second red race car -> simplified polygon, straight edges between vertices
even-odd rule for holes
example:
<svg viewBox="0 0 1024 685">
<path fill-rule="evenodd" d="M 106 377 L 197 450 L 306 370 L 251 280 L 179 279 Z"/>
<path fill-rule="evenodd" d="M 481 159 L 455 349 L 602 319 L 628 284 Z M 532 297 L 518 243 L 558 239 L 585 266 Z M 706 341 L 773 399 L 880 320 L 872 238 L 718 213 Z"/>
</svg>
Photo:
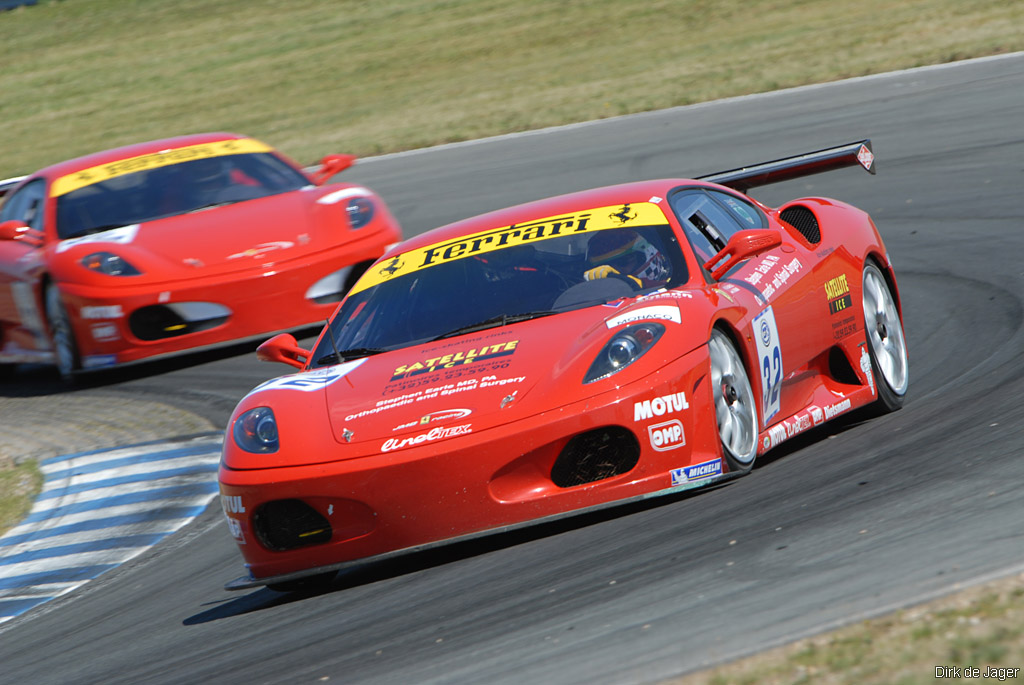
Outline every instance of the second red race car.
<svg viewBox="0 0 1024 685">
<path fill-rule="evenodd" d="M 310 352 L 285 333 L 260 346 L 259 357 L 298 366 L 301 372 L 267 381 L 241 400 L 228 425 L 219 477 L 224 513 L 249 571 L 227 589 L 265 585 L 284 590 L 326 581 L 347 565 L 635 499 L 701 487 L 750 471 L 756 458 L 795 436 L 863 406 L 886 412 L 901 407 L 908 387 L 908 361 L 895 274 L 881 237 L 868 214 L 841 201 L 807 196 L 773 209 L 744 194 L 750 187 L 855 164 L 875 173 L 869 140 L 710 176 L 631 183 L 557 197 L 475 217 L 411 238 L 388 253 L 358 280 Z"/>
<path fill-rule="evenodd" d="M 357 276 L 401 238 L 399 225 L 380 198 L 362 185 L 325 182 L 354 163 L 352 155 L 330 155 L 312 175 L 263 142 L 236 134 L 214 133 L 160 140 L 107 151 L 57 164 L 22 178 L 0 183 L 0 196 L 8 195 L 0 209 L 0 366 L 27 362 L 55 364 L 66 379 L 79 373 L 303 327 L 325 321 Z"/>
</svg>

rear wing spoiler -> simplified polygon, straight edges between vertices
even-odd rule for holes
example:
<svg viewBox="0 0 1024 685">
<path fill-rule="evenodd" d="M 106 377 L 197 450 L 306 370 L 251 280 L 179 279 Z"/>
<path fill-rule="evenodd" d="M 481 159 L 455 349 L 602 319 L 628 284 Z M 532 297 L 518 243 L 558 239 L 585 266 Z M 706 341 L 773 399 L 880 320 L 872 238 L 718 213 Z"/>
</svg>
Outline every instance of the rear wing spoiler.
<svg viewBox="0 0 1024 685">
<path fill-rule="evenodd" d="M 7 179 L 0 180 L 0 200 L 22 181 L 27 177 L 21 176 Z"/>
<path fill-rule="evenodd" d="M 751 188 L 789 180 L 849 166 L 859 165 L 871 174 L 876 173 L 870 138 L 861 141 L 750 166 L 699 177 L 695 180 L 711 182 L 726 186 L 745 193 Z"/>
</svg>

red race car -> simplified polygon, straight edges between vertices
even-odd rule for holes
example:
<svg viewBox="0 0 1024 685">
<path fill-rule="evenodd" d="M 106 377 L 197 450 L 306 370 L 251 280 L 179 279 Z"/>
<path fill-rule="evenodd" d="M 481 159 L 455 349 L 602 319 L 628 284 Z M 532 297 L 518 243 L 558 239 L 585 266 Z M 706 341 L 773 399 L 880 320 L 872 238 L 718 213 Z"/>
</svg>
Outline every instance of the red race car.
<svg viewBox="0 0 1024 685">
<path fill-rule="evenodd" d="M 401 238 L 399 226 L 379 197 L 367 188 L 349 184 L 322 184 L 355 162 L 353 155 L 328 155 L 314 174 L 307 174 L 296 163 L 262 142 L 235 134 L 215 133 L 166 139 L 112 150 L 57 164 L 28 176 L 0 183 L 0 196 L 8 195 L 0 209 L 0 366 L 28 362 L 56 364 L 66 379 L 82 370 L 99 369 L 246 338 L 255 338 L 324 321 L 364 269 Z"/>
<path fill-rule="evenodd" d="M 224 511 L 249 573 L 226 586 L 228 590 L 268 585 L 281 591 L 323 582 L 349 564 L 617 503 L 704 486 L 750 471 L 756 457 L 807 430 L 863 406 L 886 412 L 901 407 L 908 385 L 908 363 L 895 275 L 881 237 L 867 213 L 838 201 L 811 196 L 772 209 L 743 194 L 749 187 L 856 164 L 874 173 L 869 140 L 692 180 L 644 181 L 565 195 L 467 219 L 405 241 L 372 266 L 353 287 L 310 351 L 299 348 L 291 334 L 281 334 L 260 346 L 259 358 L 291 364 L 302 371 L 265 382 L 241 400 L 228 425 L 219 477 Z"/>
</svg>

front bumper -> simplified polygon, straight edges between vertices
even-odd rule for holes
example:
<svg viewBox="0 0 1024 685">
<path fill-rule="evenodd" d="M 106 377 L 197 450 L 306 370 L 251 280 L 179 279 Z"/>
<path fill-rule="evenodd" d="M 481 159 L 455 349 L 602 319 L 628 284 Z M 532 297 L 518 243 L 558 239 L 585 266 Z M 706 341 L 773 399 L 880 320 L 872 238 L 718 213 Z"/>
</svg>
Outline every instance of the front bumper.
<svg viewBox="0 0 1024 685">
<path fill-rule="evenodd" d="M 727 477 L 711 401 L 707 368 L 707 352 L 704 346 L 667 365 L 653 375 L 582 401 L 511 423 L 417 447 L 306 466 L 247 470 L 228 469 L 222 460 L 219 479 L 225 515 L 251 575 L 228 584 L 228 590 L 281 582 L 342 568 L 346 565 L 548 520 L 638 498 L 705 486 Z M 600 435 L 603 430 L 630 437 L 639 450 L 636 459 L 606 477 L 566 487 L 557 486 L 557 465 L 575 436 Z M 304 531 L 294 530 L 296 547 L 287 550 L 271 539 L 261 516 L 282 501 L 317 520 Z M 635 404 L 684 393 L 689 408 L 636 419 Z M 330 430 L 325 427 L 321 449 L 331 449 Z M 228 439 L 224 450 L 238 450 Z M 309 544 L 300 543 L 301 535 L 308 535 Z"/>
<path fill-rule="evenodd" d="M 374 261 L 397 237 L 397 231 L 380 231 L 355 244 L 349 244 L 310 257 L 234 273 L 192 278 L 173 283 L 107 288 L 62 283 L 61 288 L 79 348 L 83 369 L 110 367 L 233 342 L 259 338 L 282 331 L 323 323 L 336 307 L 341 293 L 329 293 L 334 285 L 343 285 L 353 266 Z"/>
</svg>

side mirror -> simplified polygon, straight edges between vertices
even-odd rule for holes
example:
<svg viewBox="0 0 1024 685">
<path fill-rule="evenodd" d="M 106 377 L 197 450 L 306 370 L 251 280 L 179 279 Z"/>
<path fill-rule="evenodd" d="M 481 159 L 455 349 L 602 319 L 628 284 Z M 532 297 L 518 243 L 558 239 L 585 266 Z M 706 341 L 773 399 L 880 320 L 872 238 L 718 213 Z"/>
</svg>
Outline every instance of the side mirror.
<svg viewBox="0 0 1024 685">
<path fill-rule="evenodd" d="M 299 347 L 294 336 L 288 333 L 281 333 L 259 345 L 257 349 L 257 358 L 262 361 L 285 363 L 300 369 L 304 367 L 312 352 Z"/>
<path fill-rule="evenodd" d="M 352 166 L 357 159 L 357 156 L 346 154 L 334 154 L 326 156 L 322 159 L 320 168 L 312 174 L 313 181 L 317 185 L 323 185 L 328 179 Z"/>
<path fill-rule="evenodd" d="M 0 240 L 21 240 L 31 230 L 29 226 L 17 220 L 10 220 L 0 223 Z"/>
<path fill-rule="evenodd" d="M 751 229 L 734 233 L 723 249 L 702 266 L 710 272 L 713 279 L 718 280 L 741 261 L 782 245 L 781 234 L 776 230 Z"/>
</svg>

